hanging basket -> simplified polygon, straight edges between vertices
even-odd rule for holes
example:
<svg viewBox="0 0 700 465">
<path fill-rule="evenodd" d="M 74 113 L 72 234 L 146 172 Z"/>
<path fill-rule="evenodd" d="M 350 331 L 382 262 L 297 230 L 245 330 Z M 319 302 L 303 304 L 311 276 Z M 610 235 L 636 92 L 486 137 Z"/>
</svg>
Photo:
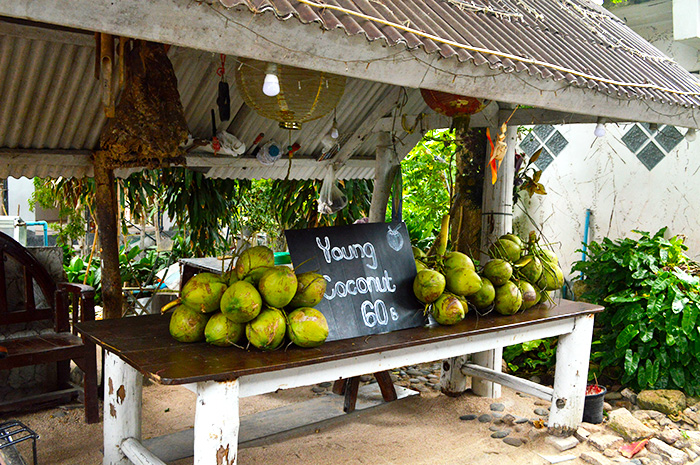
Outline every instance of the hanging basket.
<svg viewBox="0 0 700 465">
<path fill-rule="evenodd" d="M 482 111 L 490 102 L 490 100 L 458 95 L 444 92 L 425 89 L 421 89 L 421 95 L 428 106 L 439 114 L 449 117 L 469 116 Z"/>
<path fill-rule="evenodd" d="M 236 70 L 235 77 L 238 90 L 246 104 L 262 116 L 279 122 L 281 127 L 287 129 L 300 129 L 303 123 L 317 119 L 327 114 L 336 107 L 344 91 L 346 78 L 342 76 L 284 65 L 276 65 L 276 70 L 279 81 L 280 91 L 278 95 L 271 97 L 264 94 L 262 89 L 268 63 L 256 60 L 240 58 L 241 65 Z"/>
</svg>

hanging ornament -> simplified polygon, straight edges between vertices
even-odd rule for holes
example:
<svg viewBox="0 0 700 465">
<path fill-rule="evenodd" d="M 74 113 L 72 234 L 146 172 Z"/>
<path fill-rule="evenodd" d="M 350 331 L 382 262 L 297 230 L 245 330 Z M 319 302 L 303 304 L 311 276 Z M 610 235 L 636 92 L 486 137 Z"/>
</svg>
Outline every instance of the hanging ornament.
<svg viewBox="0 0 700 465">
<path fill-rule="evenodd" d="M 229 87 L 225 79 L 225 65 L 226 57 L 224 54 L 220 54 L 221 65 L 216 72 L 220 79 L 218 86 L 218 94 L 216 102 L 219 110 L 220 120 L 222 121 L 226 121 L 230 119 L 230 98 Z"/>
<path fill-rule="evenodd" d="M 503 123 L 500 129 L 495 145 L 491 137 L 489 128 L 486 128 L 486 135 L 491 147 L 491 156 L 489 161 L 489 165 L 491 173 L 491 178 L 492 184 L 495 184 L 497 180 L 497 173 L 502 161 L 506 155 L 507 149 L 507 143 L 505 142 L 507 126 L 507 123 Z"/>
<path fill-rule="evenodd" d="M 422 97 L 428 106 L 439 114 L 449 117 L 469 116 L 478 113 L 488 106 L 491 100 L 482 99 L 426 89 L 420 89 Z"/>
<path fill-rule="evenodd" d="M 342 76 L 284 65 L 264 62 L 250 59 L 239 58 L 241 65 L 235 71 L 237 89 L 245 103 L 263 117 L 278 121 L 281 127 L 287 129 L 300 129 L 303 123 L 320 118 L 335 108 L 344 91 L 346 78 Z"/>
</svg>

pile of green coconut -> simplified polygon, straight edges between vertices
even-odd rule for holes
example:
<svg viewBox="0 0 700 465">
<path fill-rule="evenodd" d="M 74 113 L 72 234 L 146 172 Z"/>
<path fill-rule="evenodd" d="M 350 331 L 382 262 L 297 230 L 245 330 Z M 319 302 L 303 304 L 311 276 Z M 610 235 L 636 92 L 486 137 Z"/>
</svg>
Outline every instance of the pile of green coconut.
<svg viewBox="0 0 700 465">
<path fill-rule="evenodd" d="M 218 274 L 203 272 L 192 277 L 183 287 L 179 298 L 162 309 L 164 313 L 175 306 L 169 326 L 171 336 L 181 342 L 205 342 L 218 346 L 243 346 L 246 338 L 249 344 L 266 352 L 282 347 L 286 335 L 291 342 L 300 347 L 316 347 L 324 343 L 328 335 L 328 324 L 323 314 L 314 308 L 323 298 L 326 288 L 326 281 L 320 274 L 312 272 L 297 274 L 289 266 L 275 266 L 273 251 L 263 246 L 256 246 L 243 251 L 236 260 L 235 267 L 226 273 Z"/>
<path fill-rule="evenodd" d="M 538 237 L 532 232 L 526 242 L 514 234 L 502 235 L 489 249 L 489 259 L 478 271 L 470 257 L 460 252 L 450 252 L 429 256 L 419 249 L 413 247 L 417 271 L 413 286 L 415 296 L 426 305 L 426 309 L 439 324 L 452 325 L 462 321 L 472 306 L 481 314 L 494 310 L 501 315 L 512 315 L 520 311 L 525 311 L 539 303 L 551 300 L 550 292 L 561 288 L 563 284 L 563 274 L 556 255 L 550 250 L 540 246 Z"/>
</svg>

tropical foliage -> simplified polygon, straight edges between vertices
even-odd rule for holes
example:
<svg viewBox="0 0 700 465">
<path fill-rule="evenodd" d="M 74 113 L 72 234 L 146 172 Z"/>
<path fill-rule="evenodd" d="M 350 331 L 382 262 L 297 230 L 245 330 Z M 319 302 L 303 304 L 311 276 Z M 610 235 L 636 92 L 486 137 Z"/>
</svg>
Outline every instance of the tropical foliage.
<svg viewBox="0 0 700 465">
<path fill-rule="evenodd" d="M 599 376 L 604 375 L 637 389 L 654 388 L 678 388 L 691 395 L 700 395 L 700 331 L 697 324 L 700 311 L 700 280 L 697 275 L 698 268 L 686 255 L 682 235 L 665 239 L 666 227 L 652 235 L 647 232 L 635 231 L 640 237 L 636 239 L 626 238 L 614 241 L 606 238 L 601 243 L 591 242 L 588 249 L 589 260 L 575 263 L 573 270 L 581 273 L 586 291 L 581 298 L 606 306 L 605 311 L 596 316 L 592 360 Z"/>
</svg>

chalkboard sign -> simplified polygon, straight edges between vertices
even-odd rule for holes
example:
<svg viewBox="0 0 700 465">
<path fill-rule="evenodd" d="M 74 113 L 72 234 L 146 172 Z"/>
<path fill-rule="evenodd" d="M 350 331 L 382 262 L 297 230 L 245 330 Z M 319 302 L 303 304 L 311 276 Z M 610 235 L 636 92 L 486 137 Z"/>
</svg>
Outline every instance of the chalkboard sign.
<svg viewBox="0 0 700 465">
<path fill-rule="evenodd" d="M 290 254 L 298 273 L 314 271 L 323 275 L 327 282 L 325 298 L 316 308 L 322 312 L 328 321 L 329 329 L 328 341 L 381 333 L 424 325 L 429 322 L 423 314 L 423 305 L 413 296 L 412 285 L 416 272 L 415 263 L 405 223 L 372 223 L 346 226 L 285 231 Z"/>
</svg>

